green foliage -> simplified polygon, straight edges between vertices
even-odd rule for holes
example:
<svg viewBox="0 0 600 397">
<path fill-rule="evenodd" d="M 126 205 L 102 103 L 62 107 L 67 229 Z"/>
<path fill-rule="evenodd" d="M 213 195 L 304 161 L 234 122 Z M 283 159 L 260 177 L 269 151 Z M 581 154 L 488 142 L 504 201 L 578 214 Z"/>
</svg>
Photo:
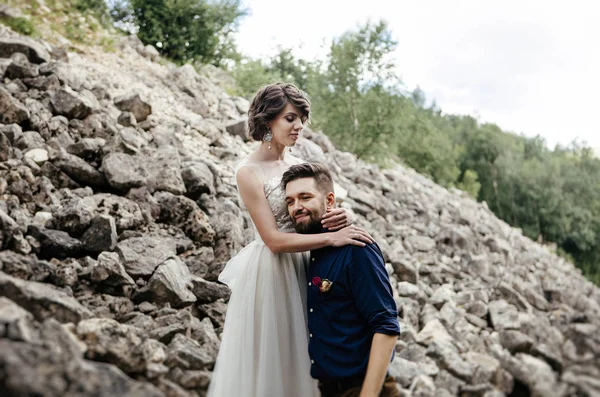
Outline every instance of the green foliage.
<svg viewBox="0 0 600 397">
<path fill-rule="evenodd" d="M 225 59 L 235 57 L 235 48 L 231 37 L 237 22 L 247 12 L 241 8 L 240 0 L 220 0 L 216 1 L 200 0 L 131 0 L 130 2 L 118 1 L 112 6 L 111 13 L 117 22 L 133 23 L 137 28 L 138 37 L 146 44 L 152 44 L 165 56 L 176 62 L 183 63 L 193 61 L 218 65 Z"/>
<path fill-rule="evenodd" d="M 251 99 L 259 88 L 262 86 L 275 81 L 285 81 L 294 82 L 296 81 L 292 78 L 285 79 L 280 75 L 281 71 L 271 68 L 271 66 L 260 60 L 249 60 L 245 59 L 238 62 L 232 70 L 232 75 L 236 81 L 237 88 L 234 93 L 241 96 Z"/>
<path fill-rule="evenodd" d="M 468 193 L 472 198 L 477 198 L 481 186 L 478 180 L 478 176 L 476 172 L 467 168 L 463 174 L 460 181 L 458 183 L 456 187 Z"/>
<path fill-rule="evenodd" d="M 369 23 L 332 41 L 327 61 L 323 64 L 316 64 L 312 69 L 312 82 L 307 85 L 315 106 L 315 125 L 325 130 L 338 147 L 354 152 L 361 158 L 382 163 L 385 159 L 395 155 L 396 141 L 399 133 L 402 111 L 407 105 L 407 101 L 399 92 L 400 80 L 394 73 L 395 66 L 390 57 L 397 45 L 384 21 Z"/>
<path fill-rule="evenodd" d="M 85 42 L 87 38 L 88 33 L 87 32 L 78 19 L 74 19 L 68 24 L 64 25 L 65 34 L 68 39 L 79 42 Z"/>
<path fill-rule="evenodd" d="M 21 17 L 14 18 L 6 17 L 0 17 L 0 23 L 5 25 L 9 27 L 16 32 L 20 34 L 30 36 L 34 35 L 36 31 L 33 23 L 29 20 L 25 18 Z"/>
<path fill-rule="evenodd" d="M 431 176 L 433 180 L 442 185 L 449 186 L 456 181 L 460 173 L 457 163 L 457 152 L 454 148 L 454 144 L 449 136 L 441 131 L 435 124 L 431 112 L 424 109 L 413 109 L 412 114 L 399 123 L 404 126 L 400 138 L 397 151 L 400 157 L 408 165 L 425 174 Z"/>
<path fill-rule="evenodd" d="M 85 12 L 89 11 L 98 15 L 107 15 L 109 10 L 107 5 L 104 0 L 74 0 L 74 8 L 81 12 Z"/>
</svg>

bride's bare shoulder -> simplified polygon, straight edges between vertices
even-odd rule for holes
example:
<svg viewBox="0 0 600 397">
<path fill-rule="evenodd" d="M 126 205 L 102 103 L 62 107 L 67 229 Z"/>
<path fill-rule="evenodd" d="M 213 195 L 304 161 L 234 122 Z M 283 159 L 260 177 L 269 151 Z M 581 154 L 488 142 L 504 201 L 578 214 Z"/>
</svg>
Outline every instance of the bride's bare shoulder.
<svg viewBox="0 0 600 397">
<path fill-rule="evenodd" d="M 287 163 L 288 161 L 289 166 L 305 163 L 305 162 L 307 162 L 300 158 L 290 154 L 289 153 L 286 157 Z"/>
</svg>

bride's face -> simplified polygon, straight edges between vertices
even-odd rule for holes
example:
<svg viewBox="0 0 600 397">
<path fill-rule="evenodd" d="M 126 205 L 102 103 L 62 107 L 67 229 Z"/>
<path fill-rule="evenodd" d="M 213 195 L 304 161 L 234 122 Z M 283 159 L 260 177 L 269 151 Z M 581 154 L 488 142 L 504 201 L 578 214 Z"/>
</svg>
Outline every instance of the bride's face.
<svg viewBox="0 0 600 397">
<path fill-rule="evenodd" d="M 294 146 L 299 137 L 302 130 L 304 121 L 301 116 L 301 112 L 291 104 L 288 103 L 279 115 L 271 122 L 270 127 L 273 136 L 272 141 L 284 146 Z"/>
</svg>

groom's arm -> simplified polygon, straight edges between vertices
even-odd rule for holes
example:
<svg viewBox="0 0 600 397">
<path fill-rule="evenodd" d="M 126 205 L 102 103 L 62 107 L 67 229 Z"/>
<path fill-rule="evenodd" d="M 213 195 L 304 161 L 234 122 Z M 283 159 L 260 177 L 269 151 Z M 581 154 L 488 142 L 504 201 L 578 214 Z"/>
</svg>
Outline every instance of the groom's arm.
<svg viewBox="0 0 600 397">
<path fill-rule="evenodd" d="M 369 359 L 366 376 L 361 389 L 360 397 L 374 397 L 379 396 L 385 379 L 391 356 L 397 340 L 397 335 L 391 335 L 376 333 L 373 337 Z"/>
<path fill-rule="evenodd" d="M 361 397 L 372 396 L 378 396 L 381 390 L 394 347 L 400 331 L 397 315 L 397 308 L 393 296 L 392 288 L 382 255 L 377 245 L 372 244 L 365 247 L 353 247 L 352 262 L 350 268 L 350 276 L 352 293 L 357 307 L 367 322 L 373 336 L 367 371 L 361 392 Z"/>
</svg>

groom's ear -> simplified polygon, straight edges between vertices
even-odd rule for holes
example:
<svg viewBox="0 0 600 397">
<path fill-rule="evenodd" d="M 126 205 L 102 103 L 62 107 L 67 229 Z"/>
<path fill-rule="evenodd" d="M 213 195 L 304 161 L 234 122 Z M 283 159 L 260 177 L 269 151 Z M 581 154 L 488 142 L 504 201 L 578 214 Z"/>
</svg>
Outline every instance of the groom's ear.
<svg viewBox="0 0 600 397">
<path fill-rule="evenodd" d="M 326 201 L 327 209 L 328 211 L 333 209 L 334 207 L 335 209 L 335 195 L 333 192 L 329 192 L 326 196 Z"/>
</svg>

